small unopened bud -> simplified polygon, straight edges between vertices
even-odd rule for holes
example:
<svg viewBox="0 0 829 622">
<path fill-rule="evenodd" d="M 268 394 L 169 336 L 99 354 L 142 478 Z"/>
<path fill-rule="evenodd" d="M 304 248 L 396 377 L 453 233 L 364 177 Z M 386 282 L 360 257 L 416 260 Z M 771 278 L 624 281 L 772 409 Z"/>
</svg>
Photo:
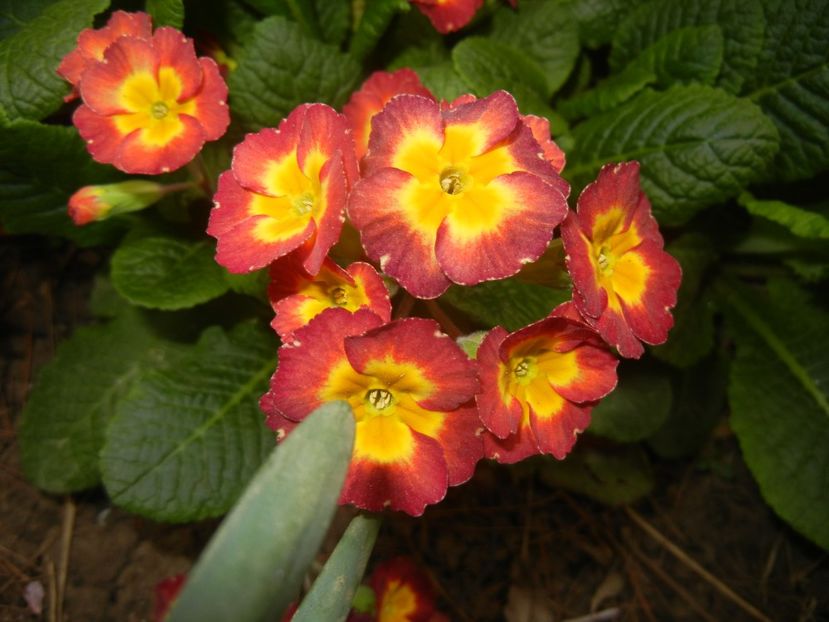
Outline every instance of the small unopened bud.
<svg viewBox="0 0 829 622">
<path fill-rule="evenodd" d="M 162 185 L 151 181 L 134 180 L 113 184 L 82 187 L 70 197 L 68 205 L 68 212 L 74 223 L 79 226 L 108 218 L 115 215 L 141 210 L 157 202 L 165 194 L 166 188 Z"/>
</svg>

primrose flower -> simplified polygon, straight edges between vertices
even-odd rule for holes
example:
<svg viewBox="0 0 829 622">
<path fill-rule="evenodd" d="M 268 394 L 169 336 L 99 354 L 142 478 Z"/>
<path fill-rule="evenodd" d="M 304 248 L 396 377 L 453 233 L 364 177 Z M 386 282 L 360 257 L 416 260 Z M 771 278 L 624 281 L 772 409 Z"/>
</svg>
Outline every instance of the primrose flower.
<svg viewBox="0 0 829 622">
<path fill-rule="evenodd" d="M 452 340 L 442 334 L 436 321 L 412 317 L 386 324 L 376 315 L 363 309 L 353 314 L 338 308 L 328 309 L 294 333 L 294 340 L 280 347 L 279 365 L 271 380 L 271 388 L 259 404 L 268 417 L 268 424 L 284 433 L 291 430 L 285 421 L 300 421 L 321 404 L 333 400 L 345 400 L 351 405 L 356 421 L 356 435 L 352 458 L 340 500 L 370 511 L 399 510 L 418 517 L 427 505 L 442 501 L 448 487 L 468 481 L 484 449 L 478 433 L 480 425 L 472 399 L 478 388 L 475 366 Z"/>
<path fill-rule="evenodd" d="M 89 151 L 95 161 L 111 164 L 127 173 L 158 174 L 175 170 L 190 161 L 199 152 L 206 141 L 216 139 L 223 135 L 229 123 L 229 114 L 226 103 L 227 88 L 214 61 L 207 58 L 197 58 L 191 41 L 174 28 L 158 28 L 150 40 L 123 36 L 107 47 L 102 61 L 91 64 L 84 70 L 80 84 L 80 92 L 83 103 L 74 113 L 73 122 L 86 142 Z"/>
<path fill-rule="evenodd" d="M 453 282 L 468 285 L 510 276 L 542 254 L 552 238 L 553 230 L 567 214 L 566 197 L 570 189 L 543 155 L 542 149 L 520 117 L 514 98 L 502 90 L 482 99 L 443 107 L 429 98 L 406 94 L 395 96 L 373 120 L 368 152 L 363 161 L 364 177 L 356 184 L 349 199 L 348 214 L 360 234 L 366 253 L 413 295 L 422 298 L 436 298 Z"/>
<path fill-rule="evenodd" d="M 313 275 L 319 271 L 329 250 L 337 240 L 342 228 L 347 194 L 358 173 L 352 138 L 344 117 L 325 104 L 304 104 L 293 110 L 277 129 L 268 128 L 247 136 L 234 150 L 231 170 L 220 175 L 207 232 L 218 240 L 216 260 L 231 272 L 240 273 L 256 270 L 289 253 L 296 250 L 306 271 Z"/>
<path fill-rule="evenodd" d="M 663 239 L 651 211 L 650 203 L 640 188 L 638 161 L 603 166 L 596 181 L 586 187 L 578 199 L 577 212 L 571 212 L 562 226 L 561 234 L 574 290 L 574 301 L 579 312 L 591 326 L 595 327 L 606 341 L 617 348 L 622 357 L 639 358 L 644 350 L 641 342 L 659 344 L 664 342 L 674 322 L 670 310 L 676 304 L 677 292 L 681 279 L 681 269 L 677 261 L 663 250 Z"/>
<path fill-rule="evenodd" d="M 559 309 L 553 315 L 510 334 L 501 327 L 496 327 L 486 336 L 479 349 L 477 357 L 483 390 L 477 397 L 479 417 L 491 434 L 485 437 L 486 454 L 503 463 L 512 463 L 538 453 L 550 454 L 562 460 L 575 443 L 577 434 L 589 426 L 591 406 L 615 388 L 617 361 L 597 333 L 584 323 L 573 320 Z"/>
<path fill-rule="evenodd" d="M 467 25 L 483 4 L 483 0 L 410 0 L 414 5 L 427 17 L 438 32 L 445 34 L 453 32 Z"/>
<path fill-rule="evenodd" d="M 68 202 L 68 212 L 74 223 L 79 226 L 95 221 L 103 220 L 112 216 L 140 210 L 153 204 L 162 198 L 166 190 L 165 186 L 150 181 L 138 180 L 132 180 L 113 184 L 86 186 L 82 187 L 71 196 Z"/>
<path fill-rule="evenodd" d="M 440 614 L 436 611 L 434 591 L 427 577 L 410 558 L 400 557 L 381 562 L 372 573 L 369 582 L 376 596 L 376 622 L 430 622 L 437 619 Z"/>
<path fill-rule="evenodd" d="M 105 27 L 96 30 L 91 28 L 85 29 L 78 35 L 76 48 L 64 57 L 58 67 L 57 73 L 72 85 L 72 91 L 64 99 L 70 101 L 78 97 L 78 84 L 85 69 L 96 62 L 104 60 L 104 54 L 109 45 L 121 37 L 127 36 L 142 39 L 149 39 L 152 34 L 151 17 L 146 13 L 142 12 L 130 13 L 119 10 L 112 14 Z"/>
<path fill-rule="evenodd" d="M 409 68 L 402 68 L 393 72 L 379 71 L 374 72 L 362 85 L 359 90 L 354 92 L 348 102 L 343 108 L 343 113 L 348 119 L 354 136 L 357 159 L 362 159 L 366 152 L 368 145 L 371 126 L 371 119 L 396 95 L 406 93 L 419 95 L 434 99 L 431 93 L 421 82 L 417 74 Z"/>
<path fill-rule="evenodd" d="M 391 305 L 388 291 L 380 276 L 370 264 L 355 261 L 344 270 L 329 258 L 325 259 L 319 272 L 314 277 L 305 273 L 296 255 L 290 254 L 271 264 L 270 273 L 269 299 L 276 315 L 271 325 L 284 341 L 290 341 L 292 333 L 328 308 L 342 308 L 352 312 L 362 309 L 369 309 L 387 323 L 391 318 Z"/>
</svg>

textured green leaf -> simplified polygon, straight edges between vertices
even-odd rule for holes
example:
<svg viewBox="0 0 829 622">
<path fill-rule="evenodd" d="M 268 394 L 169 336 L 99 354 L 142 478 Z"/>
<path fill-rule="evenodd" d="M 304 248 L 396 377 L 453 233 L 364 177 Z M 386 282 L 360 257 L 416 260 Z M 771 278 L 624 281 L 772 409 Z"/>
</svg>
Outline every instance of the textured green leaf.
<svg viewBox="0 0 829 622">
<path fill-rule="evenodd" d="M 667 34 L 681 28 L 706 25 L 720 25 L 724 36 L 724 51 L 722 71 L 717 82 L 718 86 L 732 93 L 739 92 L 746 76 L 755 72 L 763 64 L 758 64 L 758 55 L 764 38 L 764 21 L 761 3 L 754 0 L 697 0 L 678 2 L 674 0 L 659 0 L 640 6 L 618 25 L 613 40 L 613 46 L 610 58 L 611 67 L 617 70 L 629 63 L 646 48 Z M 757 73 L 764 73 L 764 68 Z"/>
<path fill-rule="evenodd" d="M 742 193 L 739 198 L 739 202 L 751 214 L 780 224 L 799 237 L 817 239 L 829 239 L 829 218 L 820 213 L 811 211 L 776 200 L 758 200 L 748 193 Z"/>
<path fill-rule="evenodd" d="M 590 119 L 574 128 L 575 149 L 568 154 L 568 164 L 563 173 L 575 186 L 582 187 L 594 179 L 603 163 L 640 160 L 643 188 L 652 202 L 656 216 L 665 225 L 681 225 L 700 209 L 737 195 L 745 185 L 761 177 L 778 148 L 778 135 L 775 127 L 755 105 L 714 88 L 698 85 L 676 85 L 663 92 L 645 91 L 619 108 Z"/>
<path fill-rule="evenodd" d="M 189 577 L 183 592 L 175 601 L 166 620 L 170 622 L 259 622 L 263 620 L 277 620 L 292 600 L 296 600 L 307 568 L 313 560 L 334 514 L 351 455 L 354 436 L 354 420 L 350 407 L 343 401 L 323 405 L 306 418 L 269 457 L 211 540 Z"/>
<path fill-rule="evenodd" d="M 723 38 L 721 29 L 715 25 L 683 28 L 670 33 L 648 47 L 619 73 L 610 77 L 591 90 L 581 94 L 562 105 L 562 111 L 569 115 L 590 116 L 609 109 L 626 101 L 649 83 L 664 88 L 676 83 L 697 82 L 705 84 L 712 84 L 721 69 L 723 52 Z"/>
<path fill-rule="evenodd" d="M 554 5 L 569 10 L 578 25 L 581 40 L 589 47 L 595 48 L 610 42 L 619 25 L 620 21 L 639 5 L 646 4 L 648 0 L 558 0 Z"/>
<path fill-rule="evenodd" d="M 70 492 L 94 486 L 100 482 L 98 455 L 103 443 L 104 431 L 117 406 L 142 371 L 165 363 L 174 353 L 174 345 L 156 336 L 137 312 L 131 311 L 106 325 L 80 328 L 67 340 L 60 345 L 54 359 L 40 373 L 22 415 L 19 437 L 24 471 L 29 479 L 39 487 L 52 492 Z"/>
<path fill-rule="evenodd" d="M 103 481 L 113 501 L 134 512 L 164 521 L 189 521 L 222 514 L 229 509 L 273 445 L 273 436 L 266 428 L 257 403 L 275 366 L 276 341 L 270 330 L 252 324 L 241 324 L 228 334 L 215 327 L 208 329 L 195 347 L 173 368 L 155 370 L 143 376 L 119 407 L 109 426 L 101 456 Z"/>
<path fill-rule="evenodd" d="M 237 68 L 229 77 L 231 105 L 235 115 L 250 128 L 274 127 L 297 106 L 303 103 L 320 101 L 340 108 L 357 84 L 361 68 L 353 59 L 331 46 L 306 35 L 299 26 L 281 17 L 271 17 L 257 24 L 252 37 L 245 47 Z"/>
<path fill-rule="evenodd" d="M 317 39 L 321 38 L 322 34 L 316 18 L 316 0 L 244 0 L 247 4 L 266 16 L 280 16 L 291 20 L 304 32 Z"/>
<path fill-rule="evenodd" d="M 388 70 L 391 71 L 401 68 L 406 67 L 412 68 L 418 71 L 420 68 L 440 65 L 445 62 L 451 63 L 451 58 L 450 51 L 444 44 L 442 39 L 423 42 L 421 45 L 407 47 L 395 57 L 388 66 Z"/>
<path fill-rule="evenodd" d="M 177 29 L 181 29 L 184 22 L 184 11 L 183 0 L 146 0 L 145 8 L 147 13 L 151 16 L 154 27 L 165 26 L 169 26 Z"/>
<path fill-rule="evenodd" d="M 344 622 L 349 614 L 354 596 L 363 575 L 374 545 L 380 525 L 380 518 L 375 516 L 357 515 L 351 522 L 308 593 L 304 598 L 292 619 L 293 622 L 318 622 L 322 620 L 333 622 Z"/>
<path fill-rule="evenodd" d="M 357 60 L 362 60 L 370 54 L 396 14 L 410 10 L 410 4 L 405 0 L 373 0 L 367 2 L 357 25 L 348 50 Z"/>
<path fill-rule="evenodd" d="M 25 24 L 17 24 L 17 29 L 7 38 L 0 41 L 0 103 L 10 119 L 21 118 L 42 119 L 59 108 L 63 97 L 68 91 L 68 84 L 55 73 L 62 58 L 75 47 L 77 35 L 83 29 L 92 25 L 93 17 L 109 5 L 109 0 L 62 0 L 46 5 L 34 3 L 43 10 L 37 11 L 26 9 L 19 11 L 11 6 L 20 4 L 11 0 L 4 0 L 0 5 L 0 12 L 8 23 L 16 16 L 27 20 Z"/>
<path fill-rule="evenodd" d="M 43 125 L 32 121 L 18 120 L 4 126 L 0 125 L 0 219 L 9 233 L 38 233 L 63 235 L 83 244 L 95 244 L 107 239 L 123 225 L 117 219 L 78 227 L 73 224 L 67 213 L 68 199 L 76 190 L 85 185 L 115 181 L 121 176 L 114 169 L 94 163 L 86 152 L 83 142 L 73 128 Z"/>
<path fill-rule="evenodd" d="M 763 46 L 758 58 L 758 71 L 748 73 L 743 92 L 762 108 L 780 130 L 781 148 L 772 171 L 776 177 L 786 180 L 805 179 L 829 167 L 829 44 L 829 4 L 824 0 L 764 0 L 762 4 L 766 14 L 766 27 Z"/>
<path fill-rule="evenodd" d="M 672 390 L 669 375 L 665 369 L 645 362 L 637 361 L 622 361 L 618 369 L 619 383 L 615 390 L 598 404 L 591 413 L 592 420 L 589 429 L 591 433 L 619 442 L 628 443 L 647 438 L 663 424 L 671 408 L 672 400 Z"/>
<path fill-rule="evenodd" d="M 339 46 L 345 39 L 349 30 L 351 18 L 351 4 L 349 0 L 314 0 L 313 3 L 317 19 L 323 40 L 329 43 Z"/>
<path fill-rule="evenodd" d="M 543 286 L 524 283 L 513 279 L 481 283 L 473 287 L 451 287 L 443 297 L 447 302 L 487 327 L 498 325 L 512 331 L 544 318 L 559 304 L 570 299 L 571 293 L 569 289 L 554 289 Z"/>
<path fill-rule="evenodd" d="M 127 241 L 118 248 L 111 260 L 111 282 L 119 294 L 131 302 L 140 306 L 159 309 L 172 310 L 191 307 L 222 295 L 230 288 L 225 275 L 225 270 L 214 261 L 214 244 L 206 240 L 193 241 L 167 237 L 152 236 Z"/>
<path fill-rule="evenodd" d="M 580 50 L 577 24 L 568 10 L 557 3 L 535 0 L 523 0 L 517 10 L 507 6 L 499 7 L 493 18 L 492 38 L 509 45 L 520 42 L 520 50 L 537 63 L 543 71 L 546 88 L 540 93 L 549 98 L 562 86 L 573 69 Z"/>
<path fill-rule="evenodd" d="M 422 82 L 437 98 L 451 101 L 463 94 L 467 93 L 469 89 L 464 81 L 456 71 L 451 61 L 448 61 L 440 64 L 426 67 L 417 68 L 417 72 Z"/>
<path fill-rule="evenodd" d="M 826 345 L 829 341 L 829 314 L 811 305 L 805 295 L 790 282 L 772 282 L 769 297 L 762 297 L 734 283 L 723 284 L 719 291 L 723 299 L 729 326 L 735 338 L 737 350 L 731 371 L 728 393 L 731 410 L 731 424 L 739 440 L 746 462 L 757 480 L 764 498 L 793 527 L 824 548 L 829 549 L 829 412 L 829 366 L 827 362 Z"/>
<path fill-rule="evenodd" d="M 803 280 L 810 283 L 816 283 L 825 280 L 829 277 L 829 258 L 788 258 L 783 262 Z"/>
</svg>

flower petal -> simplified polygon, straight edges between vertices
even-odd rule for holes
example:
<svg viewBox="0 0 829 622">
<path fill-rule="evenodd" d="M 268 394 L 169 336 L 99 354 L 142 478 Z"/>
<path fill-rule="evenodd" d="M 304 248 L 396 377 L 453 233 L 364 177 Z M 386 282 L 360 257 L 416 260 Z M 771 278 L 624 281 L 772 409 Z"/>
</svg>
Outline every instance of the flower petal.
<svg viewBox="0 0 829 622">
<path fill-rule="evenodd" d="M 184 102 L 193 98 L 201 88 L 203 76 L 202 66 L 196 56 L 193 40 L 184 36 L 179 30 L 165 26 L 156 29 L 151 41 L 156 61 L 155 74 L 160 78 L 165 68 L 169 68 L 175 73 L 178 83 L 176 87 L 178 91 L 177 102 Z"/>
<path fill-rule="evenodd" d="M 539 409 L 531 408 L 530 422 L 540 453 L 551 454 L 559 460 L 564 459 L 576 442 L 578 434 L 589 426 L 592 405 L 578 405 L 562 399 L 560 405 L 552 410 L 542 411 L 541 404 L 545 408 L 550 407 L 556 400 L 550 398 L 551 394 L 555 394 L 550 387 L 547 393 L 540 384 L 538 394 L 533 396 L 533 401 L 538 404 Z"/>
<path fill-rule="evenodd" d="M 132 112 L 127 80 L 131 78 L 148 82 L 155 83 L 156 62 L 151 43 L 146 40 L 128 37 L 123 37 L 110 45 L 106 50 L 103 62 L 91 63 L 84 72 L 79 87 L 84 103 L 99 115 L 107 115 Z"/>
<path fill-rule="evenodd" d="M 204 129 L 196 119 L 187 115 L 179 115 L 177 119 L 170 119 L 170 129 L 165 128 L 157 133 L 154 127 L 137 129 L 124 138 L 112 163 L 115 167 L 127 173 L 152 175 L 169 172 L 177 169 L 189 162 L 205 143 Z"/>
<path fill-rule="evenodd" d="M 450 144 L 454 142 L 453 138 L 457 135 L 457 142 L 463 142 L 469 153 L 458 154 L 458 159 L 462 158 L 478 156 L 490 150 L 497 144 L 507 139 L 516 127 L 519 119 L 518 108 L 514 98 L 507 91 L 497 91 L 482 99 L 452 107 L 443 113 L 445 124 L 446 142 Z"/>
<path fill-rule="evenodd" d="M 500 439 L 490 432 L 485 431 L 483 436 L 485 456 L 502 464 L 513 464 L 540 453 L 534 433 L 527 417 L 520 425 L 517 432 L 504 439 Z"/>
<path fill-rule="evenodd" d="M 429 19 L 435 29 L 442 34 L 453 32 L 467 25 L 478 10 L 483 4 L 483 0 L 442 0 L 438 1 L 432 0 L 411 0 L 414 5 Z"/>
<path fill-rule="evenodd" d="M 481 391 L 476 395 L 479 417 L 486 428 L 497 437 L 504 439 L 517 432 L 522 416 L 521 404 L 506 391 L 502 381 L 503 371 L 502 366 L 503 362 L 499 353 L 501 345 L 508 334 L 506 330 L 498 326 L 488 333 L 478 349 L 477 358 L 481 383 Z"/>
<path fill-rule="evenodd" d="M 217 64 L 212 59 L 203 57 L 199 59 L 203 72 L 202 88 L 193 100 L 193 109 L 189 114 L 197 119 L 203 127 L 207 141 L 215 140 L 221 137 L 226 131 L 230 121 L 230 117 L 227 102 L 228 88 L 221 75 Z"/>
</svg>

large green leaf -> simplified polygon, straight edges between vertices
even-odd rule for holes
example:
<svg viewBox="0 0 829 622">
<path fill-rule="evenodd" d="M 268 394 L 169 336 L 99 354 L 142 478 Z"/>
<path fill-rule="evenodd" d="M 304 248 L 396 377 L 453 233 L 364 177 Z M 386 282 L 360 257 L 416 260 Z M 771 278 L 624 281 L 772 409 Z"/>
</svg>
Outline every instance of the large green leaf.
<svg viewBox="0 0 829 622">
<path fill-rule="evenodd" d="M 620 21 L 639 5 L 646 4 L 648 0 L 557 0 L 554 5 L 570 12 L 579 28 L 580 37 L 583 43 L 592 48 L 596 48 L 609 42 L 618 28 Z"/>
<path fill-rule="evenodd" d="M 439 64 L 418 68 L 417 72 L 422 82 L 433 94 L 437 98 L 451 101 L 463 94 L 467 93 L 469 89 L 466 83 L 457 72 L 451 60 Z"/>
<path fill-rule="evenodd" d="M 804 294 L 791 283 L 782 281 L 771 283 L 769 297 L 764 297 L 734 283 L 727 283 L 719 288 L 727 314 L 728 324 L 736 342 L 737 352 L 732 365 L 728 392 L 731 409 L 731 424 L 739 440 L 746 462 L 757 480 L 764 497 L 776 512 L 806 536 L 824 548 L 829 549 L 829 416 L 829 368 L 825 346 L 829 343 L 829 314 L 811 304 Z"/>
<path fill-rule="evenodd" d="M 0 123 L 0 220 L 9 233 L 39 233 L 63 235 L 83 244 L 95 244 L 107 239 L 123 225 L 116 220 L 90 224 L 80 228 L 73 224 L 67 213 L 68 199 L 76 190 L 85 185 L 110 182 L 121 177 L 114 169 L 94 163 L 86 152 L 83 142 L 73 128 L 47 125 L 25 120 L 18 120 L 4 126 Z"/>
<path fill-rule="evenodd" d="M 720 25 L 724 36 L 724 53 L 722 70 L 717 82 L 718 86 L 732 93 L 738 93 L 746 77 L 763 65 L 758 63 L 758 55 L 764 38 L 764 21 L 761 3 L 756 0 L 685 0 L 681 2 L 674 0 L 658 0 L 640 6 L 618 25 L 614 35 L 610 63 L 612 68 L 619 69 L 629 63 L 646 48 L 670 32 L 685 27 L 708 25 Z M 766 72 L 764 68 L 757 73 Z"/>
<path fill-rule="evenodd" d="M 829 167 L 829 44 L 829 4 L 824 0 L 764 0 L 763 5 L 766 15 L 766 31 L 757 65 L 758 71 L 748 72 L 744 91 L 774 122 L 780 131 L 781 147 L 773 171 L 776 176 L 784 180 L 805 179 Z"/>
<path fill-rule="evenodd" d="M 335 45 L 339 45 L 343 42 L 347 35 L 349 30 L 351 18 L 351 4 L 349 0 L 314 0 L 313 3 L 323 40 Z"/>
<path fill-rule="evenodd" d="M 320 101 L 338 107 L 343 104 L 358 82 L 361 68 L 353 58 L 341 53 L 336 47 L 324 43 L 305 34 L 300 26 L 277 16 L 262 20 L 256 27 L 239 60 L 239 65 L 229 78 L 231 105 L 235 115 L 250 128 L 274 127 L 297 106 L 303 103 Z"/>
<path fill-rule="evenodd" d="M 799 237 L 817 239 L 829 239 L 829 218 L 823 214 L 802 208 L 778 200 L 763 200 L 757 199 L 748 193 L 742 193 L 739 198 L 739 202 L 753 215 L 778 223 Z"/>
<path fill-rule="evenodd" d="M 665 225 L 681 225 L 702 208 L 737 195 L 745 185 L 762 177 L 778 147 L 777 130 L 757 106 L 717 89 L 699 85 L 677 85 L 663 92 L 645 91 L 622 106 L 586 121 L 574 128 L 575 149 L 568 154 L 568 164 L 563 173 L 577 186 L 582 187 L 594 179 L 603 163 L 640 160 L 643 189 L 652 201 L 657 218 Z"/>
<path fill-rule="evenodd" d="M 156 336 L 136 311 L 130 311 L 105 326 L 81 327 L 66 341 L 61 344 L 54 359 L 40 373 L 22 415 L 19 437 L 21 445 L 23 468 L 28 478 L 40 488 L 53 492 L 70 492 L 94 486 L 100 482 L 98 455 L 103 443 L 105 428 L 120 402 L 142 371 L 165 364 L 177 350 L 177 346 Z"/>
<path fill-rule="evenodd" d="M 206 240 L 197 241 L 185 240 L 167 236 L 153 236 L 128 240 L 118 248 L 111 260 L 111 277 L 113 285 L 120 295 L 136 305 L 158 309 L 175 310 L 194 306 L 224 294 L 230 286 L 224 269 L 214 261 L 214 244 Z"/>
<path fill-rule="evenodd" d="M 81 30 L 92 25 L 92 18 L 109 6 L 109 0 L 60 0 L 47 5 L 39 2 L 32 3 L 42 10 L 37 11 L 28 9 L 19 10 L 13 6 L 21 3 L 11 0 L 3 0 L 0 4 L 0 13 L 8 24 L 20 18 L 27 20 L 24 24 L 17 22 L 13 33 L 11 28 L 3 28 L 10 36 L 0 41 L 0 103 L 9 119 L 19 118 L 42 119 L 59 108 L 63 97 L 68 91 L 68 84 L 55 73 L 62 58 L 75 47 L 78 34 Z"/>
<path fill-rule="evenodd" d="M 301 423 L 271 454 L 214 536 L 191 573 L 183 591 L 173 605 L 166 622 L 256 622 L 279 619 L 280 615 L 297 596 L 307 568 L 315 556 L 333 516 L 351 456 L 354 436 L 354 420 L 349 406 L 343 402 L 333 402 L 320 407 Z"/>
<path fill-rule="evenodd" d="M 411 10 L 407 0 L 372 0 L 365 3 L 363 12 L 359 17 L 354 34 L 350 42 L 349 51 L 351 55 L 360 60 L 364 59 L 373 49 L 397 13 Z"/>
<path fill-rule="evenodd" d="M 580 50 L 579 44 L 578 27 L 570 12 L 556 3 L 536 0 L 523 0 L 517 10 L 507 6 L 500 7 L 493 18 L 492 38 L 507 44 L 514 44 L 520 40 L 520 50 L 537 63 L 543 70 L 546 88 L 540 93 L 548 98 L 559 89 L 572 71 Z"/>
<path fill-rule="evenodd" d="M 165 26 L 181 29 L 184 21 L 184 11 L 183 0 L 146 0 L 145 8 L 152 18 L 154 27 Z"/>
<path fill-rule="evenodd" d="M 273 445 L 273 436 L 266 428 L 257 402 L 267 388 L 267 381 L 275 366 L 276 341 L 270 331 L 253 324 L 241 324 L 228 334 L 215 327 L 208 329 L 196 345 L 174 368 L 158 369 L 143 376 L 120 406 L 107 431 L 101 458 L 103 481 L 113 501 L 135 512 L 166 521 L 186 521 L 219 515 L 229 509 Z"/>
</svg>

